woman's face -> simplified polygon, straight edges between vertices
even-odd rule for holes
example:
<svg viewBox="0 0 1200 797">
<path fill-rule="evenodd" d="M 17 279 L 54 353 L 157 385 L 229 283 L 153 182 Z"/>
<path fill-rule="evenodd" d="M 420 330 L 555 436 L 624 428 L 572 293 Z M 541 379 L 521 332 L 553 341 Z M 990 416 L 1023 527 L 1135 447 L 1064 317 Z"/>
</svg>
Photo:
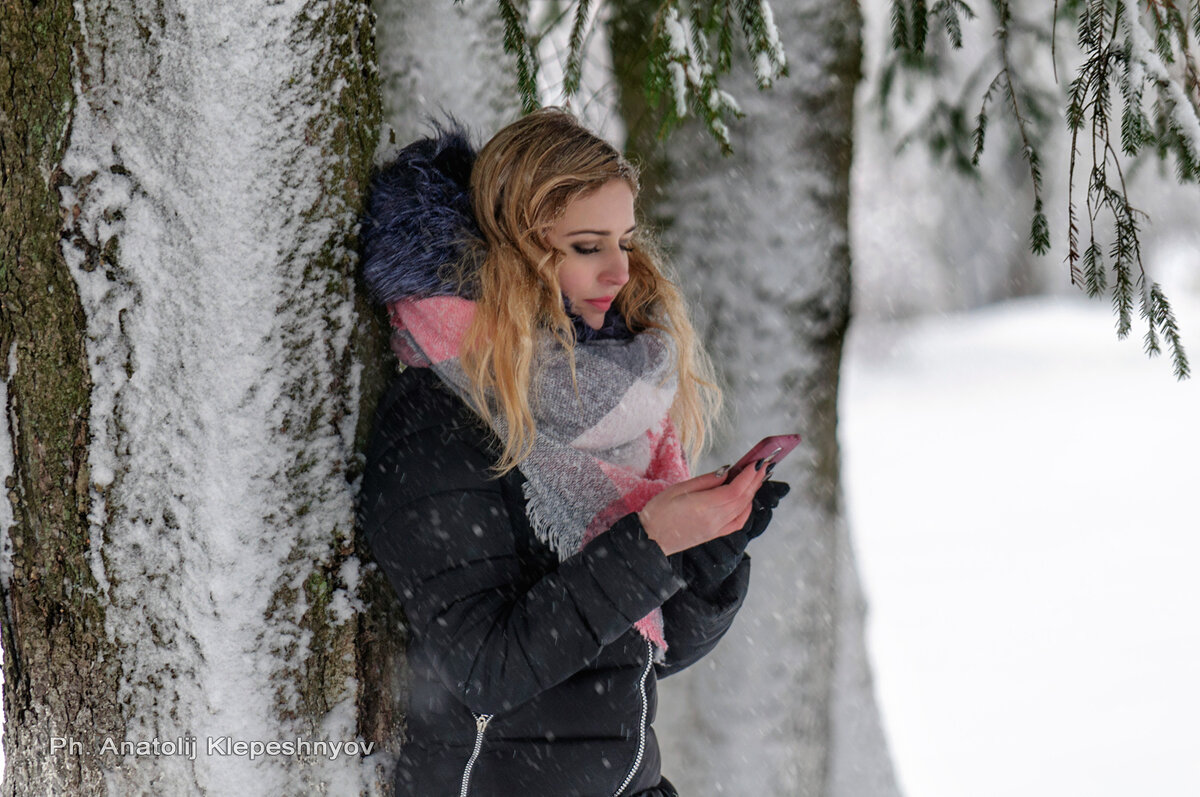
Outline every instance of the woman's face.
<svg viewBox="0 0 1200 797">
<path fill-rule="evenodd" d="M 594 191 L 571 201 L 547 235 L 548 243 L 563 254 L 558 274 L 562 291 L 569 301 L 570 307 L 590 328 L 599 329 L 614 298 L 629 279 L 628 255 L 635 226 L 633 191 L 623 179 L 612 179 Z"/>
</svg>

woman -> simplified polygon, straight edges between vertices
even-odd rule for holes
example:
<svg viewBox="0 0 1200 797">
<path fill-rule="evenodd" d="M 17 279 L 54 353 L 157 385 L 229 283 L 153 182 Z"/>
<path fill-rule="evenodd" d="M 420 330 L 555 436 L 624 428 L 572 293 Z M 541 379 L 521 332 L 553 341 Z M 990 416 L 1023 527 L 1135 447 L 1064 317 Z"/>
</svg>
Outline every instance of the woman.
<svg viewBox="0 0 1200 797">
<path fill-rule="evenodd" d="M 771 466 L 762 461 L 724 485 L 724 470 L 689 479 L 683 450 L 700 448 L 718 399 L 679 294 L 638 239 L 634 215 L 636 173 L 618 152 L 563 111 L 545 108 L 501 130 L 476 157 L 460 132 L 443 132 L 407 147 L 375 180 L 364 237 L 366 278 L 376 298 L 390 306 L 394 348 L 407 366 L 379 405 L 362 488 L 363 525 L 373 551 L 405 607 L 410 631 L 411 696 L 406 741 L 396 769 L 396 794 L 585 797 L 676 795 L 661 768 L 653 729 L 656 678 L 678 671 L 709 652 L 725 632 L 745 597 L 750 569 L 745 544 L 764 529 L 787 485 L 767 481 Z"/>
</svg>

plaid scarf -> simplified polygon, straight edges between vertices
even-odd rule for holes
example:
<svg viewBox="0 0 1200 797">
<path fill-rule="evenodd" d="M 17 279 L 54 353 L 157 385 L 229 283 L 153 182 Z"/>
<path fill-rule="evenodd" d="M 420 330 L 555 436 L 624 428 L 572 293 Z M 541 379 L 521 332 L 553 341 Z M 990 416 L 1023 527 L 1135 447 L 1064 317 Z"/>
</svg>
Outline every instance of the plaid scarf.
<svg viewBox="0 0 1200 797">
<path fill-rule="evenodd" d="M 548 332 L 538 339 L 530 402 L 536 425 L 536 437 L 532 451 L 519 467 L 525 478 L 526 511 L 535 534 L 557 554 L 561 561 L 573 555 L 625 515 L 638 511 L 663 488 L 690 476 L 676 430 L 667 415 L 676 393 L 675 352 L 670 336 L 650 329 L 625 340 L 603 339 L 578 341 L 575 348 L 576 382 L 572 381 L 567 355 Z M 389 302 L 393 349 L 406 365 L 430 368 L 470 406 L 467 378 L 458 359 L 460 343 L 474 313 L 475 302 L 454 295 L 402 300 Z M 656 609 L 634 625 L 641 635 L 665 652 L 661 609 Z M 507 428 L 504 416 L 493 412 L 493 430 L 504 440 Z"/>
</svg>

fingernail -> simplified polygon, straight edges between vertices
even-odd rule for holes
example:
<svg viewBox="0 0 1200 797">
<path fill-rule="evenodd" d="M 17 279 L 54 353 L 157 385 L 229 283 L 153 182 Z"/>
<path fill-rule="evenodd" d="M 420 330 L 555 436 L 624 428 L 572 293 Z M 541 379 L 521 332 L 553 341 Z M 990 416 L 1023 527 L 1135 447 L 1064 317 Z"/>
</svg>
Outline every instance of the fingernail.
<svg viewBox="0 0 1200 797">
<path fill-rule="evenodd" d="M 776 463 L 772 463 L 767 467 L 766 474 L 766 478 L 769 479 L 776 467 Z"/>
<path fill-rule="evenodd" d="M 726 464 L 716 470 L 714 475 L 721 477 L 725 476 L 731 468 L 731 464 Z"/>
<path fill-rule="evenodd" d="M 767 461 L 764 459 L 759 459 L 755 464 L 754 468 L 756 472 L 757 471 L 761 470 L 762 466 Z"/>
</svg>

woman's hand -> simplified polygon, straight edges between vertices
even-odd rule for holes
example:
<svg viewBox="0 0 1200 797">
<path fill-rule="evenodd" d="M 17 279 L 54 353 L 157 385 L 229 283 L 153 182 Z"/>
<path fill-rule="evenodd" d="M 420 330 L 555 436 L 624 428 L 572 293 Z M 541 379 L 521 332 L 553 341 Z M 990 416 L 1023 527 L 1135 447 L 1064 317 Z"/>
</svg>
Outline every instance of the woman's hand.
<svg viewBox="0 0 1200 797">
<path fill-rule="evenodd" d="M 726 468 L 670 486 L 652 498 L 638 514 L 647 535 L 661 547 L 667 556 L 742 529 L 751 513 L 755 494 L 767 476 L 765 464 L 760 461 L 757 467 L 746 467 L 730 484 L 723 484 Z"/>
</svg>

